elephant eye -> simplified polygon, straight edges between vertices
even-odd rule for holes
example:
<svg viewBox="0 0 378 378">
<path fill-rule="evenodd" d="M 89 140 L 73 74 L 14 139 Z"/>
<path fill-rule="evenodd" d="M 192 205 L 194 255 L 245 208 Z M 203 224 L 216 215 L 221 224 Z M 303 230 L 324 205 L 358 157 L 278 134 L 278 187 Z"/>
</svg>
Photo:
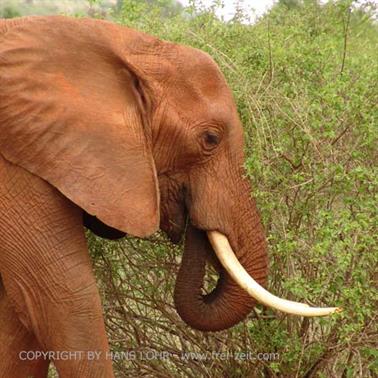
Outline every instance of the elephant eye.
<svg viewBox="0 0 378 378">
<path fill-rule="evenodd" d="M 210 130 L 203 132 L 203 137 L 204 147 L 208 150 L 210 150 L 216 147 L 220 142 L 220 135 L 214 131 L 208 131 Z"/>
<path fill-rule="evenodd" d="M 211 145 L 215 145 L 219 144 L 219 137 L 215 133 L 207 132 L 205 134 L 205 139 L 206 143 Z"/>
</svg>

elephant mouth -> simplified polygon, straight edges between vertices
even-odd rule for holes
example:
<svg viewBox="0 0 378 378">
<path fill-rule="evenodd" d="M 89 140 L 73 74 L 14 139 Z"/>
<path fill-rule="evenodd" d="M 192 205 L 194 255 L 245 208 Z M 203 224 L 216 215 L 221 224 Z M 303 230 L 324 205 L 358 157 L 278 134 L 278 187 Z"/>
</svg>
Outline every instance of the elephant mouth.
<svg viewBox="0 0 378 378">
<path fill-rule="evenodd" d="M 288 300 L 278 297 L 274 295 L 260 285 L 247 271 L 239 261 L 231 246 L 227 236 L 216 230 L 204 229 L 191 219 L 187 203 L 184 203 L 183 208 L 180 209 L 180 217 L 175 216 L 176 222 L 169 221 L 171 227 L 165 227 L 164 230 L 171 241 L 176 244 L 180 244 L 183 240 L 187 227 L 194 227 L 206 234 L 212 248 L 212 253 L 206 255 L 206 259 L 219 273 L 223 272 L 227 272 L 236 285 L 237 285 L 256 301 L 268 307 L 290 314 L 309 317 L 318 316 L 326 316 L 336 312 L 342 311 L 337 307 L 311 307 L 307 304 Z M 212 298 L 215 292 L 208 295 L 208 298 Z M 219 277 L 222 278 L 222 273 Z"/>
</svg>

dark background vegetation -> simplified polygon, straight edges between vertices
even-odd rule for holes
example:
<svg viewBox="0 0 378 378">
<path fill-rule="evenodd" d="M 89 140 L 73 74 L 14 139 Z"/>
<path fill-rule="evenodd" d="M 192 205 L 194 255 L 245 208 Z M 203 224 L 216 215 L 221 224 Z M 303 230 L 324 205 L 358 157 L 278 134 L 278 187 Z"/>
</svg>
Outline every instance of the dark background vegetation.
<svg viewBox="0 0 378 378">
<path fill-rule="evenodd" d="M 189 329 L 175 313 L 172 294 L 181 254 L 180 247 L 171 246 L 160 233 L 145 241 L 129 238 L 121 242 L 108 242 L 87 234 L 105 310 L 107 329 L 113 351 L 169 352 L 169 358 L 122 359 L 114 361 L 117 377 L 143 376 L 158 377 L 364 377 L 376 377 L 378 373 L 376 314 L 377 295 L 376 286 L 378 212 L 377 207 L 378 85 L 378 38 L 377 9 L 374 2 L 332 1 L 322 4 L 315 0 L 281 0 L 267 13 L 252 24 L 247 22 L 249 15 L 238 12 L 230 22 L 222 22 L 214 15 L 215 7 L 207 12 L 197 4 L 185 9 L 174 1 L 90 1 L 24 1 L 0 0 L 0 17 L 13 17 L 26 14 L 64 13 L 72 15 L 105 18 L 145 31 L 161 38 L 203 49 L 213 56 L 223 71 L 233 91 L 245 130 L 247 159 L 245 164 L 264 222 L 269 240 L 270 272 L 269 289 L 277 295 L 315 305 L 339 305 L 345 310 L 340 314 L 325 318 L 304 318 L 282 314 L 260 306 L 242 323 L 224 332 L 203 334 Z M 222 358 L 201 354 L 183 358 L 185 352 L 213 352 L 266 352 L 257 359 Z M 209 271 L 208 285 L 217 278 Z"/>
</svg>

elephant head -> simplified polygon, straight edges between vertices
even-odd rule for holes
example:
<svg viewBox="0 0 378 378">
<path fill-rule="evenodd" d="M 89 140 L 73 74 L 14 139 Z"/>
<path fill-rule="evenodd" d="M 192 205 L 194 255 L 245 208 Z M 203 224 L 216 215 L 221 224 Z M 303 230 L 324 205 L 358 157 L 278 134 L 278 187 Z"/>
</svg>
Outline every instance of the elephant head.
<svg viewBox="0 0 378 378">
<path fill-rule="evenodd" d="M 217 65 L 206 53 L 195 49 L 163 41 L 139 32 L 103 21 L 60 17 L 36 17 L 17 21 L 0 29 L 0 152 L 4 158 L 47 181 L 87 214 L 87 222 L 116 231 L 115 238 L 125 233 L 141 237 L 149 236 L 160 227 L 175 242 L 185 239 L 184 252 L 174 294 L 177 311 L 190 326 L 205 331 L 216 331 L 230 327 L 243 319 L 256 303 L 250 293 L 264 303 L 284 310 L 306 315 L 316 314 L 310 308 L 274 297 L 263 289 L 267 276 L 267 245 L 262 224 L 242 168 L 244 159 L 243 131 L 231 92 Z M 212 263 L 219 273 L 218 285 L 211 293 L 202 293 L 206 262 Z M 233 263 L 223 254 L 229 251 Z"/>
</svg>

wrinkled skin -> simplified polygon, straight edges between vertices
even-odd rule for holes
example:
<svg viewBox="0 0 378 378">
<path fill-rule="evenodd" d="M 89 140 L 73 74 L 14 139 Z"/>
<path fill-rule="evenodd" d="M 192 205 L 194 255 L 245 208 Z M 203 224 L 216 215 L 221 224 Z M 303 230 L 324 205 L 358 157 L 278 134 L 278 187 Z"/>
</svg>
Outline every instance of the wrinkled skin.
<svg viewBox="0 0 378 378">
<path fill-rule="evenodd" d="M 184 240 L 184 252 L 174 294 L 175 305 L 180 316 L 191 327 L 205 331 L 217 331 L 233 326 L 248 315 L 255 303 L 222 269 L 206 237 L 206 231 L 217 230 L 227 236 L 239 260 L 252 277 L 261 284 L 265 283 L 267 272 L 266 240 L 249 184 L 243 177 L 243 133 L 231 92 L 217 66 L 207 54 L 195 49 L 158 40 L 142 33 L 99 20 L 75 20 L 63 17 L 37 17 L 0 22 L 0 272 L 4 286 L 0 292 L 0 372 L 12 371 L 12 377 L 45 377 L 49 360 L 19 361 L 18 350 L 99 351 L 101 357 L 91 362 L 86 358 L 54 361 L 61 377 L 113 377 L 111 361 L 105 357 L 108 349 L 99 296 L 91 268 L 82 225 L 87 226 L 100 236 L 114 240 L 128 234 L 144 238 L 160 228 L 176 243 Z M 210 294 L 202 290 L 207 261 L 213 264 L 220 274 L 218 284 Z"/>
</svg>

